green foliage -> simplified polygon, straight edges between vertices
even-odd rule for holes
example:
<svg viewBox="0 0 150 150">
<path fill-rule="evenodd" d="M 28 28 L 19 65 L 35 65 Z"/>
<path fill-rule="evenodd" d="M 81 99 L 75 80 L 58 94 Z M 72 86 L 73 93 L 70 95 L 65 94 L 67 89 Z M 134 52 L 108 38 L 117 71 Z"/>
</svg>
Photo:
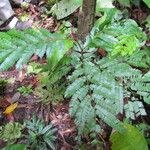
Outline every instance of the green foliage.
<svg viewBox="0 0 150 150">
<path fill-rule="evenodd" d="M 117 0 L 120 4 L 126 7 L 130 7 L 130 0 Z"/>
<path fill-rule="evenodd" d="M 23 96 L 27 96 L 33 92 L 32 87 L 31 85 L 27 86 L 22 86 L 17 89 L 17 91 L 21 93 Z"/>
<path fill-rule="evenodd" d="M 70 59 L 68 56 L 64 56 L 58 63 L 57 60 L 56 61 L 54 56 L 53 59 L 48 59 L 48 61 L 46 65 L 42 66 L 42 70 L 40 74 L 38 76 L 39 82 L 40 80 L 40 85 L 36 88 L 34 94 L 38 96 L 41 102 L 45 104 L 51 104 L 49 103 L 56 104 L 59 102 L 64 100 L 64 93 L 66 89 L 67 84 L 66 80 L 66 76 L 71 69 L 70 63 Z"/>
<path fill-rule="evenodd" d="M 136 67 L 149 69 L 150 65 L 150 58 L 149 60 L 150 56 L 150 50 L 146 48 L 147 49 L 145 49 L 141 51 L 136 51 L 133 56 L 132 54 L 129 58 L 128 56 L 125 61 L 126 61 L 132 66 Z"/>
<path fill-rule="evenodd" d="M 48 0 L 48 5 L 53 6 L 53 5 L 59 3 L 57 2 L 61 0 Z"/>
<path fill-rule="evenodd" d="M 101 9 L 109 9 L 107 8 L 111 9 L 109 8 L 114 8 L 113 4 L 113 0 L 97 0 L 96 10 L 99 11 L 101 11 Z"/>
<path fill-rule="evenodd" d="M 123 113 L 124 108 L 126 111 L 127 118 L 135 119 L 137 117 L 141 115 L 146 115 L 145 109 L 142 102 L 143 100 L 147 103 L 149 103 L 149 78 L 149 74 L 148 70 L 150 65 L 150 53 L 148 49 L 140 50 L 140 49 L 144 44 L 147 37 L 138 26 L 135 21 L 128 19 L 130 20 L 124 20 L 117 22 L 114 21 L 112 25 L 106 24 L 109 22 L 100 22 L 96 24 L 87 40 L 84 45 L 80 44 L 77 44 L 72 55 L 72 65 L 74 66 L 74 70 L 72 74 L 68 77 L 70 84 L 67 89 L 65 93 L 65 97 L 71 97 L 70 110 L 71 116 L 75 118 L 75 122 L 78 127 L 79 135 L 85 134 L 93 132 L 97 132 L 96 130 L 99 125 L 96 120 L 101 119 L 110 126 L 116 129 L 121 133 L 125 130 L 122 122 L 117 119 L 117 113 Z M 97 54 L 97 50 L 95 47 L 99 48 L 99 47 L 107 51 L 107 57 L 103 57 L 102 59 L 98 58 Z M 145 73 L 139 70 L 137 67 L 141 67 L 145 69 Z M 128 102 L 124 107 L 124 99 L 128 97 Z"/>
<path fill-rule="evenodd" d="M 30 62 L 27 68 L 27 74 L 37 74 L 41 71 L 40 64 L 35 62 L 31 62 L 31 64 Z"/>
<path fill-rule="evenodd" d="M 21 137 L 21 131 L 23 128 L 23 127 L 20 123 L 16 122 L 9 122 L 11 123 L 7 123 L 6 125 L 0 127 L 0 135 L 1 139 L 9 143 L 14 143 L 16 140 L 17 139 Z"/>
<path fill-rule="evenodd" d="M 112 150 L 124 150 L 122 149 L 129 150 L 148 150 L 147 142 L 146 141 L 144 137 L 138 130 L 138 129 L 131 125 L 127 124 L 125 126 L 127 130 L 126 132 L 122 133 L 120 133 L 116 132 L 112 134 L 110 140 L 111 138 L 112 146 Z"/>
<path fill-rule="evenodd" d="M 150 7 L 150 1 L 148 0 L 115 0 L 118 1 L 122 6 L 126 7 L 130 7 L 132 3 L 133 4 L 137 6 L 141 5 L 140 4 L 141 1 L 142 3 L 142 1 L 146 4 L 149 9 Z"/>
<path fill-rule="evenodd" d="M 118 43 L 115 44 L 113 49 L 112 52 L 112 56 L 115 55 L 119 54 L 123 56 L 126 55 L 131 55 L 135 50 L 136 52 L 136 50 L 138 46 L 138 41 L 136 37 L 135 36 L 131 36 L 124 35 L 120 36 L 118 38 L 118 41 L 119 39 Z"/>
<path fill-rule="evenodd" d="M 5 86 L 7 83 L 7 81 L 3 79 L 0 79 L 0 86 Z"/>
<path fill-rule="evenodd" d="M 146 5 L 150 8 L 150 1 L 148 0 L 143 0 Z"/>
<path fill-rule="evenodd" d="M 57 54 L 57 59 L 60 60 L 64 55 L 73 45 L 73 44 L 72 40 L 68 39 L 66 39 L 65 35 L 55 33 L 53 34 L 49 33 L 47 30 L 43 29 L 38 30 L 32 29 L 21 31 L 11 30 L 7 32 L 1 32 L 0 35 L 1 38 L 0 43 L 0 57 L 1 55 L 0 61 L 1 65 L 0 66 L 0 71 L 2 71 L 6 70 L 12 66 L 16 63 L 16 67 L 19 69 L 21 68 L 23 64 L 25 64 L 29 61 L 33 54 L 34 54 L 38 55 L 41 59 L 45 53 L 49 59 L 54 53 Z"/>
<path fill-rule="evenodd" d="M 63 19 L 66 17 L 67 17 L 77 10 L 77 8 L 81 7 L 83 2 L 83 0 L 75 0 L 77 1 L 71 0 L 61 0 L 52 7 L 50 12 L 54 15 L 56 15 L 56 16 L 58 20 Z M 109 8 L 114 8 L 113 3 L 112 5 L 112 0 L 97 0 L 96 11 L 97 12 L 101 11 L 102 9 Z"/>
<path fill-rule="evenodd" d="M 101 119 L 106 123 L 119 131 L 122 131 L 122 124 L 115 116 L 120 112 L 122 113 L 124 108 L 123 103 L 123 99 L 128 96 L 126 93 L 130 94 L 129 99 L 129 103 L 125 105 L 126 114 L 128 118 L 134 119 L 140 115 L 146 115 L 146 113 L 143 104 L 139 101 L 132 101 L 136 96 L 141 98 L 137 100 L 143 100 L 148 103 L 149 94 L 148 90 L 149 90 L 148 73 L 143 76 L 141 71 L 137 69 L 132 68 L 129 64 L 130 64 L 130 57 L 118 57 L 110 59 L 109 57 L 104 58 L 97 61 L 97 56 L 95 55 L 96 49 L 87 49 L 82 46 L 83 50 L 78 47 L 73 54 L 73 60 L 74 60 L 72 64 L 76 64 L 75 70 L 70 77 L 69 75 L 69 80 L 71 83 L 67 89 L 65 95 L 67 97 L 72 97 L 70 105 L 70 112 L 71 116 L 75 117 L 75 121 L 79 128 L 79 132 L 80 134 L 92 131 L 97 127 L 96 120 L 97 117 Z M 146 63 L 144 66 L 146 67 L 147 61 Z M 142 61 L 140 59 L 139 63 Z M 141 78 L 142 75 L 144 79 Z M 140 92 L 143 91 L 144 93 Z"/>
<path fill-rule="evenodd" d="M 131 88 L 133 91 L 137 91 L 137 94 L 141 96 L 142 98 L 143 96 L 143 100 L 148 104 L 150 104 L 150 92 L 149 94 L 150 88 L 150 81 L 149 83 L 150 75 L 150 71 L 148 72 L 144 75 L 142 75 L 136 78 L 133 78 L 131 81 L 131 85 L 130 83 Z"/>
<path fill-rule="evenodd" d="M 133 100 L 145 101 L 145 102 L 149 104 L 150 100 L 149 87 L 150 89 L 149 76 L 149 72 L 143 74 L 140 70 L 132 68 L 129 64 L 131 63 L 130 59 L 134 57 L 132 55 L 131 57 L 123 58 L 118 58 L 112 59 L 106 58 L 100 61 L 99 60 L 99 65 L 101 65 L 101 68 L 106 69 L 107 69 L 108 73 L 113 74 L 118 80 L 124 89 L 124 97 L 128 97 L 131 101 Z M 143 108 L 142 110 L 143 105 L 139 102 L 131 102 L 130 105 L 130 106 L 132 105 L 133 106 L 129 108 L 131 109 L 129 110 L 136 111 L 132 109 L 134 108 L 138 109 L 137 106 L 141 107 L 141 114 L 145 115 Z M 136 62 L 135 60 L 135 66 L 141 66 L 141 62 L 143 63 L 143 67 L 144 65 L 146 69 L 147 67 L 147 63 L 149 67 L 150 65 L 146 62 L 142 61 L 143 58 L 141 56 L 141 61 L 138 57 L 139 61 L 140 62 Z M 149 56 L 148 60 L 150 58 L 150 54 Z M 137 109 L 136 113 L 138 111 Z M 138 103 L 138 105 L 136 104 Z M 137 115 L 139 115 L 138 113 Z M 140 112 L 140 109 L 139 110 Z"/>
<path fill-rule="evenodd" d="M 110 74 L 106 71 L 101 69 L 99 64 L 96 61 L 96 54 L 95 56 L 96 49 L 87 49 L 83 47 L 84 48 L 83 50 L 78 47 L 77 47 L 72 55 L 74 60 L 72 64 L 76 64 L 75 69 L 71 76 L 69 76 L 70 85 L 68 87 L 65 93 L 65 97 L 71 97 L 70 110 L 70 112 L 71 116 L 75 117 L 75 121 L 78 127 L 79 135 L 91 132 L 99 132 L 100 130 L 97 131 L 99 125 L 96 123 L 96 119 L 99 118 L 112 127 L 116 129 L 121 132 L 124 130 L 124 129 L 121 122 L 115 117 L 118 113 L 123 111 L 123 93 L 122 88 L 116 81 L 114 76 Z"/>
<path fill-rule="evenodd" d="M 146 18 L 145 23 L 147 28 L 150 29 L 150 15 Z"/>
<path fill-rule="evenodd" d="M 26 120 L 25 123 L 26 128 L 28 129 L 28 135 L 26 135 L 26 137 L 28 141 L 29 148 L 32 149 L 41 150 L 41 149 L 45 150 L 49 150 L 49 148 L 53 150 L 57 149 L 55 147 L 55 143 L 54 143 L 57 137 L 54 135 L 57 130 L 57 129 L 52 126 L 52 124 L 46 125 L 45 124 L 43 120 L 38 119 L 34 116 L 33 116 L 31 121 Z"/>
<path fill-rule="evenodd" d="M 22 144 L 12 144 L 14 145 L 9 145 L 1 149 L 2 150 L 26 150 L 26 145 Z"/>
<path fill-rule="evenodd" d="M 109 25 L 106 24 L 108 18 L 103 18 L 106 19 L 106 23 L 105 21 L 102 22 L 101 20 L 97 21 L 96 25 L 93 29 L 91 33 L 91 35 L 92 33 L 90 46 L 93 47 L 99 47 L 107 51 L 107 52 L 111 52 L 111 55 L 130 55 L 134 52 L 140 49 L 145 43 L 147 38 L 145 34 L 137 24 L 134 20 L 128 19 L 115 21 L 115 20 Z M 114 16 L 111 16 L 112 21 L 113 19 L 114 18 L 116 13 L 115 12 Z"/>
<path fill-rule="evenodd" d="M 124 109 L 125 107 L 126 118 L 136 119 L 137 117 L 141 115 L 142 116 L 146 115 L 146 113 L 142 102 L 135 100 L 133 101 L 129 101 L 126 105 L 125 103 Z"/>
<path fill-rule="evenodd" d="M 61 0 L 60 2 L 56 4 L 52 7 L 51 12 L 55 15 L 56 15 L 58 20 L 61 19 L 62 19 L 68 16 L 73 13 L 76 9 L 82 5 L 82 0 L 78 0 L 74 1 L 75 0 Z"/>
<path fill-rule="evenodd" d="M 149 125 L 144 123 L 139 123 L 141 124 L 137 124 L 136 127 L 143 135 L 149 132 L 150 126 Z M 147 134 L 147 136 L 148 136 L 148 135 Z"/>
</svg>

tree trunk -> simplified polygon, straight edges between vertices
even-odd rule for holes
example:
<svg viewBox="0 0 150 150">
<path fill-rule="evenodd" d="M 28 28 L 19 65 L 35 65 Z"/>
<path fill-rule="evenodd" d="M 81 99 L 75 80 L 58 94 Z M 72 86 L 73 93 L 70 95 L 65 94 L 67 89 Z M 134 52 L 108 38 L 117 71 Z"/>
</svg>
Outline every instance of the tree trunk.
<svg viewBox="0 0 150 150">
<path fill-rule="evenodd" d="M 79 41 L 80 39 L 83 43 L 84 42 L 86 37 L 90 32 L 94 24 L 95 16 L 96 4 L 96 0 L 83 0 L 83 4 L 82 9 L 79 14 L 78 21 L 78 35 Z"/>
</svg>

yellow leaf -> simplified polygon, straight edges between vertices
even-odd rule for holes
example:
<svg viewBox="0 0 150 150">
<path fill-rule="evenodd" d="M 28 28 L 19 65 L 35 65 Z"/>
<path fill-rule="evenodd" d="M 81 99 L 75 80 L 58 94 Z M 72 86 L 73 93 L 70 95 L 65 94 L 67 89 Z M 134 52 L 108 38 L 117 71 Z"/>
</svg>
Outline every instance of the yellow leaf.
<svg viewBox="0 0 150 150">
<path fill-rule="evenodd" d="M 17 102 L 13 104 L 12 104 L 6 108 L 4 112 L 3 113 L 5 114 L 9 114 L 13 112 L 17 107 L 18 106 L 18 102 Z"/>
</svg>

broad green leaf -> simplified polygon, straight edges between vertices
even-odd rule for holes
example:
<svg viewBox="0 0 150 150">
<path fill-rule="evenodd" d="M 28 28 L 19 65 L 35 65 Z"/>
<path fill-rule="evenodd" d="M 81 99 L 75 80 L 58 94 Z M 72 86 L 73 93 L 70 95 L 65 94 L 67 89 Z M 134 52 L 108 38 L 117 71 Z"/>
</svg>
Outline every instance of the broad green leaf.
<svg viewBox="0 0 150 150">
<path fill-rule="evenodd" d="M 150 0 L 143 0 L 148 7 L 150 8 Z"/>
<path fill-rule="evenodd" d="M 108 25 L 113 19 L 114 17 L 117 13 L 118 12 L 117 9 L 113 8 L 108 8 L 106 9 L 101 9 L 102 12 L 104 12 L 104 15 L 96 21 L 95 26 L 96 27 L 98 27 L 101 31 L 104 27 L 104 26 Z"/>
<path fill-rule="evenodd" d="M 130 0 L 117 0 L 122 6 L 129 7 L 130 5 Z"/>
<path fill-rule="evenodd" d="M 22 144 L 13 144 L 15 145 L 10 145 L 3 148 L 0 150 L 26 150 L 26 145 Z"/>
<path fill-rule="evenodd" d="M 125 124 L 125 128 L 127 129 L 126 132 L 122 133 L 116 132 L 111 135 L 110 139 L 112 143 L 112 145 L 111 149 L 114 150 L 148 150 L 147 142 L 146 141 L 144 137 L 140 131 L 138 129 L 131 125 L 127 124 Z"/>
<path fill-rule="evenodd" d="M 97 0 L 97 7 L 96 5 L 97 9 L 96 7 L 97 11 L 102 8 L 114 8 L 113 1 L 114 0 Z"/>
<path fill-rule="evenodd" d="M 76 9 L 82 5 L 82 0 L 61 0 L 60 2 L 56 4 L 51 8 L 51 12 L 55 15 L 56 15 L 57 19 L 59 20 L 64 18 L 68 16 L 73 13 Z"/>
</svg>

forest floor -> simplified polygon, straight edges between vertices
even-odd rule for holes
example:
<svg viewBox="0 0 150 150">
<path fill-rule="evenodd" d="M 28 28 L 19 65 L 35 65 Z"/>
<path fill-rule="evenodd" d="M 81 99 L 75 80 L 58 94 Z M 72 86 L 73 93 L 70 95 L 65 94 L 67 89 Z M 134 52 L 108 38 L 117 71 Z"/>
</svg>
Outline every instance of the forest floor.
<svg viewBox="0 0 150 150">
<path fill-rule="evenodd" d="M 2 97 L 1 100 L 0 109 L 4 110 L 5 109 L 16 100 L 19 103 L 17 107 L 11 114 L 4 116 L 4 120 L 0 120 L 0 125 L 4 124 L 11 121 L 15 121 L 22 122 L 26 119 L 30 119 L 33 115 L 34 114 L 38 115 L 38 117 L 44 119 L 46 123 L 47 122 L 51 121 L 54 126 L 57 127 L 58 131 L 58 135 L 57 147 L 62 150 L 71 150 L 74 145 L 75 147 L 75 140 L 76 134 L 77 134 L 75 125 L 73 120 L 69 115 L 68 108 L 69 110 L 69 100 L 65 100 L 62 102 L 58 104 L 53 106 L 47 105 L 42 104 L 38 102 L 38 97 L 32 92 L 26 96 L 23 96 L 19 91 L 18 93 L 18 88 L 22 86 L 27 86 L 31 85 L 33 92 L 36 87 L 37 87 L 39 83 L 37 78 L 36 75 L 32 74 L 28 75 L 27 72 L 27 66 L 24 66 L 23 70 L 19 71 L 16 70 L 15 67 L 12 68 L 7 71 L 0 73 L 0 78 L 9 80 L 9 82 L 6 86 L 3 93 L 0 95 Z M 17 14 L 20 18 L 24 18 L 26 21 L 26 17 L 32 20 L 33 20 L 33 26 L 36 27 L 41 27 L 45 28 L 51 32 L 56 32 L 60 24 L 56 19 L 51 16 L 45 15 L 42 14 L 42 9 L 45 7 L 41 6 L 37 6 L 30 4 L 29 9 L 15 8 L 16 15 Z M 136 8 L 134 9 L 130 9 L 131 18 L 135 19 L 137 21 L 145 20 L 147 16 L 147 12 L 146 11 L 141 9 L 142 8 Z M 44 59 L 40 60 L 35 56 L 31 59 L 31 61 L 44 63 L 42 62 L 46 61 Z M 6 144 L 4 143 L 0 140 L 0 147 L 1 147 Z M 149 40 L 148 43 L 149 45 Z"/>
</svg>

